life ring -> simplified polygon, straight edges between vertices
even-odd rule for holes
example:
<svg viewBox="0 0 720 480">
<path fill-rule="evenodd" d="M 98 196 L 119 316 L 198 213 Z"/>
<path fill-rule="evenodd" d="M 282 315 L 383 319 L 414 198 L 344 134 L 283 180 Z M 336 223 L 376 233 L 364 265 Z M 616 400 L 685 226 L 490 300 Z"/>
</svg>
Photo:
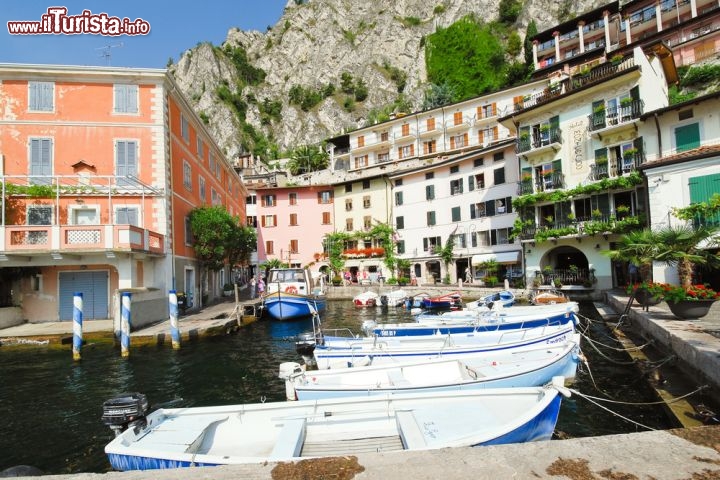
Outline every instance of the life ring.
<svg viewBox="0 0 720 480">
<path fill-rule="evenodd" d="M 287 286 L 285 290 L 286 293 L 297 294 L 298 292 L 296 287 L 292 286 Z"/>
</svg>

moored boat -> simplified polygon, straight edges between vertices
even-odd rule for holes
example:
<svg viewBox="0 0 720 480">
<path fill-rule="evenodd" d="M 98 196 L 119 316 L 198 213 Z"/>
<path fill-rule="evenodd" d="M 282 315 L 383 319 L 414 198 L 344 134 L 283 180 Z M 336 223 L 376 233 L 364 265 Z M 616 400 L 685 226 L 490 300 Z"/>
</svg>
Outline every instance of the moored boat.
<svg viewBox="0 0 720 480">
<path fill-rule="evenodd" d="M 361 293 L 357 295 L 353 298 L 353 304 L 357 307 L 373 307 L 377 305 L 379 296 L 377 293 L 368 290 L 368 291 Z"/>
<path fill-rule="evenodd" d="M 574 378 L 580 357 L 580 334 L 575 334 L 571 340 L 565 343 L 534 348 L 475 354 L 449 359 L 443 357 L 429 360 L 335 369 L 317 370 L 307 370 L 296 362 L 287 362 L 280 365 L 279 377 L 285 381 L 288 400 L 303 400 L 352 396 L 368 396 L 386 393 L 433 392 L 504 387 L 519 387 L 543 385 L 556 376 L 563 376 L 568 380 Z"/>
<path fill-rule="evenodd" d="M 408 296 L 407 291 L 400 289 L 396 290 L 393 290 L 386 293 L 380 295 L 380 305 L 384 306 L 395 307 L 403 306 Z"/>
<path fill-rule="evenodd" d="M 513 292 L 508 290 L 503 290 L 487 295 L 473 302 L 469 302 L 466 306 L 466 308 L 471 309 L 485 307 L 491 308 L 495 305 L 499 305 L 503 307 L 510 307 L 514 305 L 515 301 L 515 296 Z"/>
<path fill-rule="evenodd" d="M 414 394 L 390 394 L 365 397 L 188 408 L 159 409 L 151 413 L 124 410 L 120 416 L 114 411 L 108 415 L 120 433 L 104 449 L 114 470 L 137 470 L 301 460 L 326 456 L 355 455 L 359 453 L 419 450 L 550 440 L 558 418 L 562 395 L 569 395 L 562 377 L 555 377 L 551 384 L 540 387 L 509 388 Z M 115 409 L 110 400 L 107 409 Z"/>
<path fill-rule="evenodd" d="M 535 305 L 541 305 L 565 303 L 569 302 L 569 298 L 564 294 L 557 290 L 536 290 L 530 297 L 531 303 Z"/>
<path fill-rule="evenodd" d="M 279 268 L 270 270 L 267 283 L 267 291 L 262 298 L 262 307 L 269 316 L 277 320 L 287 320 L 309 316 L 316 312 L 322 312 L 326 306 L 326 300 L 324 292 L 319 288 L 314 287 L 313 281 L 307 269 L 297 268 Z"/>
<path fill-rule="evenodd" d="M 422 303 L 422 307 L 429 310 L 432 309 L 440 309 L 461 308 L 462 298 L 461 292 L 455 291 L 446 294 L 430 297 L 423 298 Z"/>
</svg>

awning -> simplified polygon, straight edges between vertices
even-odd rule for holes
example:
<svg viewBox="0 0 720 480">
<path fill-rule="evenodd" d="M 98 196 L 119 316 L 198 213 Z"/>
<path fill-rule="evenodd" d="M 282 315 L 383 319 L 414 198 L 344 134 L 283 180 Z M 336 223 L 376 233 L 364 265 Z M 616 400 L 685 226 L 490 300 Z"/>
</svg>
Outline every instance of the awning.
<svg viewBox="0 0 720 480">
<path fill-rule="evenodd" d="M 519 251 L 513 251 L 509 252 L 503 252 L 473 255 L 471 261 L 472 265 L 479 265 L 488 261 L 494 260 L 498 263 L 504 263 L 513 264 L 518 262 L 519 256 Z"/>
</svg>

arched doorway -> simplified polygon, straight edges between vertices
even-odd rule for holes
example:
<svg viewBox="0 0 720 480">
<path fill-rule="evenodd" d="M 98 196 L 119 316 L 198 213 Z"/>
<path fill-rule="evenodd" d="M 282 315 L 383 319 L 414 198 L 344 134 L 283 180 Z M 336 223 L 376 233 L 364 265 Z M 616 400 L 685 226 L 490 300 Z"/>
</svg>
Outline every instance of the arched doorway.
<svg viewBox="0 0 720 480">
<path fill-rule="evenodd" d="M 564 245 L 552 249 L 545 254 L 541 260 L 542 271 L 545 283 L 552 283 L 557 279 L 564 285 L 586 285 L 592 281 L 592 274 L 589 270 L 589 263 L 585 254 L 580 250 L 572 246 Z"/>
</svg>

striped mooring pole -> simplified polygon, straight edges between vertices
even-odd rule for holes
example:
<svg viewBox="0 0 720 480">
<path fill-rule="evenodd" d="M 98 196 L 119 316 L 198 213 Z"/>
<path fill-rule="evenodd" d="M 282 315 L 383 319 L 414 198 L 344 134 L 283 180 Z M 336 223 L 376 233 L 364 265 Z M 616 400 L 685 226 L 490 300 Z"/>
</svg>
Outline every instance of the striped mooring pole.
<svg viewBox="0 0 720 480">
<path fill-rule="evenodd" d="M 82 333 L 83 313 L 83 296 L 82 292 L 75 292 L 73 298 L 73 345 L 72 349 L 73 355 L 73 360 L 77 361 L 81 360 Z"/>
<path fill-rule="evenodd" d="M 131 319 L 131 293 L 127 292 L 123 292 L 121 298 L 121 357 L 128 357 L 130 353 L 130 341 Z"/>
<path fill-rule="evenodd" d="M 181 347 L 180 338 L 180 334 L 178 324 L 178 306 L 177 295 L 176 290 L 169 290 L 169 307 L 170 321 L 171 333 L 172 345 L 173 349 L 178 349 Z"/>
</svg>

